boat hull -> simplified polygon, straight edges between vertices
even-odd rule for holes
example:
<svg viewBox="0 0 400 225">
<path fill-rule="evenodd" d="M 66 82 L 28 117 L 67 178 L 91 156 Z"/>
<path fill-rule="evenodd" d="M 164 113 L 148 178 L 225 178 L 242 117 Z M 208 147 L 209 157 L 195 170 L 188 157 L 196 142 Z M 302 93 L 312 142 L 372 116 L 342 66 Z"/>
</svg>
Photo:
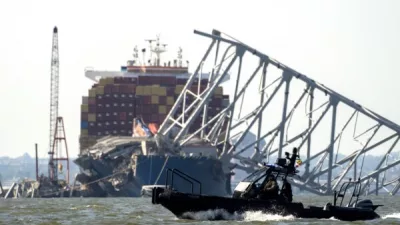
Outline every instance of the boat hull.
<svg viewBox="0 0 400 225">
<path fill-rule="evenodd" d="M 283 216 L 287 216 L 291 215 L 298 218 L 306 218 L 325 219 L 334 218 L 345 221 L 368 220 L 376 219 L 380 217 L 373 209 L 367 208 L 355 208 L 331 206 L 327 210 L 322 207 L 316 207 L 314 206 L 304 207 L 302 203 L 288 203 L 279 199 L 275 200 L 241 199 L 228 197 L 210 196 L 194 194 L 190 194 L 173 191 L 169 189 L 159 188 L 154 188 L 152 195 L 152 204 L 160 204 L 169 210 L 180 219 L 194 219 L 192 213 L 202 212 L 212 210 L 223 210 L 231 214 L 237 213 L 240 214 L 249 211 L 260 211 L 271 214 L 278 214 Z M 209 220 L 220 220 L 225 219 L 221 216 L 217 215 L 213 218 Z"/>
</svg>

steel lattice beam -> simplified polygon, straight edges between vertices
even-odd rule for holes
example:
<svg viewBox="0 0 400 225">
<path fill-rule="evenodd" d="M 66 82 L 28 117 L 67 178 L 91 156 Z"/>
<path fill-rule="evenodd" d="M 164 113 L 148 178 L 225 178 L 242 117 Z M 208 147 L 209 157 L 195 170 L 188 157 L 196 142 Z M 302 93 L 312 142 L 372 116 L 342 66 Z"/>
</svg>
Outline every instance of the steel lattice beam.
<svg viewBox="0 0 400 225">
<path fill-rule="evenodd" d="M 196 70 L 191 76 L 160 129 L 156 139 L 160 146 L 177 149 L 196 135 L 219 147 L 219 158 L 224 162 L 225 170 L 232 167 L 231 159 L 239 159 L 236 168 L 249 172 L 259 167 L 261 161 L 270 160 L 274 157 L 281 157 L 284 151 L 290 152 L 292 147 L 298 147 L 304 160 L 305 167 L 300 177 L 293 182 L 298 187 L 320 195 L 330 194 L 343 180 L 348 178 L 350 170 L 353 169 L 353 179 L 361 179 L 365 188 L 369 187 L 372 179 L 375 179 L 375 190 L 385 188 L 389 185 L 393 186 L 392 193 L 397 193 L 399 182 L 385 183 L 385 172 L 396 167 L 400 162 L 397 158 L 392 157 L 390 163 L 387 159 L 399 150 L 397 144 L 400 137 L 400 126 L 393 122 L 323 85 L 256 50 L 218 31 L 214 30 L 211 34 L 195 31 L 199 35 L 211 39 L 211 43 Z M 230 103 L 216 115 L 210 118 L 207 115 L 207 106 L 216 89 L 227 74 L 235 78 L 232 88 Z M 200 72 L 208 66 L 211 72 L 206 90 L 201 91 L 199 85 L 197 93 L 190 91 L 195 80 L 200 78 Z M 375 169 L 364 169 L 365 154 L 376 151 L 383 155 Z M 189 126 L 202 114 L 202 127 L 193 133 L 189 133 Z M 247 135 L 254 132 L 257 139 L 250 141 L 246 140 Z M 251 157 L 243 155 L 254 145 L 254 153 Z M 186 102 L 186 95 L 194 96 L 194 102 Z M 361 134 L 356 134 L 357 128 L 372 123 L 366 128 L 361 128 Z M 305 107 L 305 116 L 298 112 L 301 107 Z M 209 56 L 216 45 L 215 57 Z M 256 61 L 255 65 L 251 64 L 251 60 Z M 182 109 L 182 113 L 177 113 L 178 109 Z M 358 122 L 364 118 L 367 122 Z M 393 140 L 390 146 L 384 146 Z M 353 128 L 354 132 L 347 132 Z M 259 90 L 254 90 L 257 85 Z M 320 140 L 325 138 L 326 142 Z"/>
</svg>

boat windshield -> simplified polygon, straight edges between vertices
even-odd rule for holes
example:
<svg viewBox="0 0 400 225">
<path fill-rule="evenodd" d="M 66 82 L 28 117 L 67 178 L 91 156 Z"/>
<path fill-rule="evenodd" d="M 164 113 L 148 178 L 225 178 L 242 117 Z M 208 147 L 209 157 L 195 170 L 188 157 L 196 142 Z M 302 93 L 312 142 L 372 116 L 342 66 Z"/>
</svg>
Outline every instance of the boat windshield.
<svg viewBox="0 0 400 225">
<path fill-rule="evenodd" d="M 265 175 L 266 171 L 270 168 L 266 167 L 265 167 L 263 168 L 258 170 L 254 172 L 244 179 L 242 182 L 253 182 L 262 176 Z"/>
</svg>

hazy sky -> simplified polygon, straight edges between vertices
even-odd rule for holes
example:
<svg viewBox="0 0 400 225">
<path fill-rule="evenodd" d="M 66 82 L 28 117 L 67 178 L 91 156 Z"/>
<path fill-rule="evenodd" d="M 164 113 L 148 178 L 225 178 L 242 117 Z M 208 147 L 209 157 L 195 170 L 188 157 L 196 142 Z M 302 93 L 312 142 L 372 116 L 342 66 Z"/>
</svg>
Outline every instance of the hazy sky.
<svg viewBox="0 0 400 225">
<path fill-rule="evenodd" d="M 0 115 L 0 155 L 19 156 L 25 152 L 34 153 L 34 142 L 39 144 L 40 156 L 46 156 L 48 148 L 49 128 L 50 69 L 52 30 L 55 25 L 59 27 L 60 71 L 60 99 L 59 114 L 64 117 L 70 154 L 75 157 L 79 150 L 80 114 L 81 95 L 86 95 L 92 82 L 84 77 L 84 67 L 91 66 L 97 69 L 117 70 L 131 58 L 134 45 L 143 43 L 143 39 L 152 38 L 158 33 L 172 46 L 182 46 L 184 50 L 184 57 L 191 60 L 192 70 L 197 61 L 193 61 L 205 52 L 204 45 L 195 45 L 199 38 L 192 33 L 194 29 L 210 32 L 213 28 L 221 30 L 266 53 L 351 98 L 394 121 L 400 123 L 400 114 L 398 86 L 400 82 L 399 74 L 400 52 L 400 1 L 358 1 L 340 0 L 332 1 L 270 1 L 266 0 L 256 1 L 116 1 L 22 1 L 14 0 L 0 2 L 0 74 L 1 78 L 0 99 L 1 106 Z"/>
</svg>

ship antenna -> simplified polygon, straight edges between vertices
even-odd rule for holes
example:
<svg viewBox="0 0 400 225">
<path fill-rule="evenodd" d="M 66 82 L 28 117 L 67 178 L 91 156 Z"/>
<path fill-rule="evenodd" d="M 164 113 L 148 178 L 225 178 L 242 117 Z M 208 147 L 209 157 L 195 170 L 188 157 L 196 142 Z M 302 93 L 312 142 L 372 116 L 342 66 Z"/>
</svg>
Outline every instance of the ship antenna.
<svg viewBox="0 0 400 225">
<path fill-rule="evenodd" d="M 178 54 L 178 63 L 179 67 L 182 67 L 182 49 L 183 48 L 179 47 Z"/>
<path fill-rule="evenodd" d="M 150 63 L 150 67 L 151 66 L 152 56 L 153 49 L 152 46 L 152 42 L 157 41 L 153 39 L 147 39 L 144 41 L 148 41 L 149 43 L 150 57 L 150 61 L 149 59 Z M 145 59 L 144 60 L 145 62 Z"/>
<path fill-rule="evenodd" d="M 134 57 L 134 65 L 138 60 L 138 49 L 136 45 L 134 48 L 133 59 Z"/>
<path fill-rule="evenodd" d="M 149 44 L 150 54 L 150 65 L 151 67 L 152 54 L 152 50 L 151 52 L 152 46 L 152 41 L 154 40 L 148 40 Z"/>
</svg>

